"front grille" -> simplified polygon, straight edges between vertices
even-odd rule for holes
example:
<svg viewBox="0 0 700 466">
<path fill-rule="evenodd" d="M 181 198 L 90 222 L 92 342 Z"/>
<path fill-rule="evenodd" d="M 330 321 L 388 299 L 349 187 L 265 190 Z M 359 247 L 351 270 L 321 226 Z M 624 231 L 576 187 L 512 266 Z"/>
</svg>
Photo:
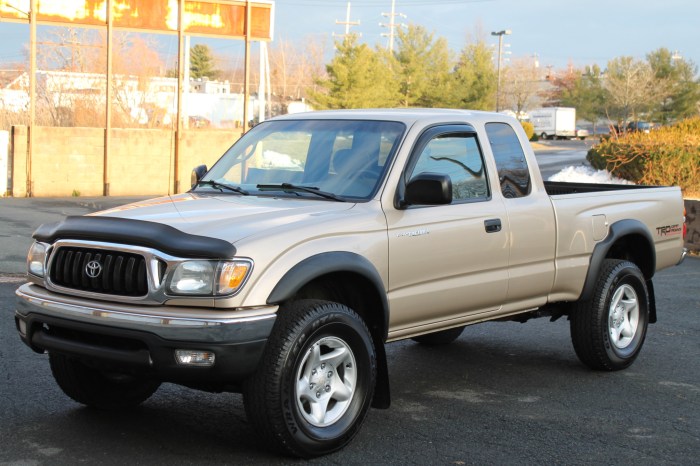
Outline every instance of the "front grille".
<svg viewBox="0 0 700 466">
<path fill-rule="evenodd" d="M 50 268 L 50 279 L 53 284 L 62 287 L 97 293 L 136 297 L 146 295 L 148 290 L 146 262 L 143 256 L 126 252 L 87 248 L 73 247 L 59 247 L 54 253 Z"/>
</svg>

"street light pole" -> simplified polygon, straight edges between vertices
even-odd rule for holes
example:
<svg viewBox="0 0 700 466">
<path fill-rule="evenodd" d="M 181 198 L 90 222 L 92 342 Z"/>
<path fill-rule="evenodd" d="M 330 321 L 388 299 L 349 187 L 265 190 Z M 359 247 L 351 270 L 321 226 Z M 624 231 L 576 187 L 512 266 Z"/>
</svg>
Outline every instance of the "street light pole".
<svg viewBox="0 0 700 466">
<path fill-rule="evenodd" d="M 496 108 L 496 112 L 500 111 L 500 93 L 501 71 L 501 58 L 502 54 L 503 42 L 503 35 L 510 35 L 512 32 L 508 29 L 495 32 L 491 32 L 491 36 L 498 36 L 499 40 L 497 61 L 497 85 Z"/>
</svg>

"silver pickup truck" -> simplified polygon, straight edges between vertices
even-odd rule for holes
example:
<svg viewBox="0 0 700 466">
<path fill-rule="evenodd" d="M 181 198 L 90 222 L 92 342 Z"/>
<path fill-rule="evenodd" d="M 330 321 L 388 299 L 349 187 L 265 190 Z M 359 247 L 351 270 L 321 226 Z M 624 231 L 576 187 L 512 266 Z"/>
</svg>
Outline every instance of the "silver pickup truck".
<svg viewBox="0 0 700 466">
<path fill-rule="evenodd" d="M 250 422 L 280 451 L 305 458 L 329 453 L 346 445 L 357 433 L 370 406 L 388 408 L 390 396 L 385 343 L 407 338 L 426 345 L 448 344 L 459 336 L 465 325 L 494 320 L 568 317 L 575 354 L 591 369 L 612 371 L 629 367 L 641 351 L 648 325 L 657 319 L 652 278 L 656 272 L 683 260 L 684 216 L 680 188 L 543 182 L 525 134 L 517 121 L 501 114 L 452 110 L 367 110 L 307 113 L 276 118 L 256 126 L 233 145 L 211 169 L 196 167 L 191 191 L 40 226 L 28 255 L 28 281 L 17 290 L 16 326 L 23 341 L 37 353 L 47 353 L 57 385 L 74 401 L 97 408 L 120 409 L 143 403 L 165 380 L 206 391 L 241 391 Z"/>
</svg>

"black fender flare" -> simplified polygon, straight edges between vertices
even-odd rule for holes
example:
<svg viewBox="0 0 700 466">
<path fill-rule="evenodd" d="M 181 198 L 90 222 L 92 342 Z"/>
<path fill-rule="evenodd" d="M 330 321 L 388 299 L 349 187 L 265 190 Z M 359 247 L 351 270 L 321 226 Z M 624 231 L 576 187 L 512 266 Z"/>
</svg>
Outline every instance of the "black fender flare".
<svg viewBox="0 0 700 466">
<path fill-rule="evenodd" d="M 372 263 L 364 257 L 356 253 L 340 251 L 316 254 L 303 260 L 288 270 L 274 288 L 267 299 L 267 304 L 276 304 L 286 301 L 295 295 L 304 285 L 321 276 L 333 273 L 344 272 L 355 273 L 367 279 L 374 287 L 382 302 L 382 310 L 381 320 L 383 333 L 382 338 L 385 342 L 388 335 L 389 306 L 386 291 L 380 275 Z"/>
<path fill-rule="evenodd" d="M 650 264 L 642 271 L 648 283 L 650 283 L 656 268 L 656 259 L 653 238 L 647 227 L 640 221 L 632 219 L 624 219 L 610 225 L 609 232 L 606 238 L 595 246 L 590 259 L 589 268 L 581 295 L 579 300 L 586 300 L 591 298 L 596 281 L 603 262 L 612 247 L 618 239 L 632 234 L 642 236 L 648 244 L 650 252 L 648 259 Z"/>
</svg>

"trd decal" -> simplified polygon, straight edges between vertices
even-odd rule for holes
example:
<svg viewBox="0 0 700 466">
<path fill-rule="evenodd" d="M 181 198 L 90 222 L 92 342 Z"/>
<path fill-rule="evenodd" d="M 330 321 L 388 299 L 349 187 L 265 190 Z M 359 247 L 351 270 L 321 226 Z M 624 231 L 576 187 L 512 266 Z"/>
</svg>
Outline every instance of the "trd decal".
<svg viewBox="0 0 700 466">
<path fill-rule="evenodd" d="M 673 225 L 669 225 L 656 228 L 657 235 L 662 236 L 674 235 L 678 235 L 682 234 L 682 226 L 678 224 Z"/>
</svg>

